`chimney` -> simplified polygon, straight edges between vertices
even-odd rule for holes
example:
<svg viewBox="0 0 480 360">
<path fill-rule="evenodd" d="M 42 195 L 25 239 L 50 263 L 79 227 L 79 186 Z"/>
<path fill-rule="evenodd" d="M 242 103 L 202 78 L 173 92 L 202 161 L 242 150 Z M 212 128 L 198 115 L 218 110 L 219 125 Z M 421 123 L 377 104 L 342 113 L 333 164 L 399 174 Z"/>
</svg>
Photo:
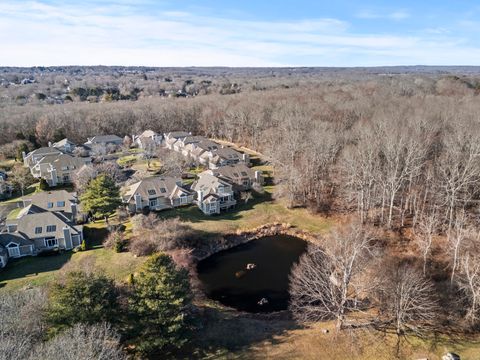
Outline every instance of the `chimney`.
<svg viewBox="0 0 480 360">
<path fill-rule="evenodd" d="M 25 159 L 26 155 L 26 152 L 24 151 L 22 151 L 22 159 Z"/>
<path fill-rule="evenodd" d="M 65 248 L 68 250 L 73 248 L 72 238 L 71 236 L 71 232 L 69 227 L 65 226 L 64 228 L 63 226 L 63 232 L 65 244 Z"/>
<path fill-rule="evenodd" d="M 56 169 L 53 169 L 51 172 L 51 186 L 56 186 L 58 182 L 57 176 L 57 172 Z"/>
<path fill-rule="evenodd" d="M 247 154 L 242 154 L 242 158 L 243 162 L 247 163 L 248 165 L 249 161 L 249 155 Z"/>
<path fill-rule="evenodd" d="M 142 210 L 142 199 L 140 194 L 135 194 L 134 196 L 136 209 L 137 211 Z"/>
<path fill-rule="evenodd" d="M 74 223 L 76 223 L 77 213 L 77 204 L 71 204 L 71 221 Z"/>
<path fill-rule="evenodd" d="M 261 171 L 255 171 L 255 182 L 259 184 L 262 184 L 262 175 Z"/>
<path fill-rule="evenodd" d="M 203 201 L 203 191 L 199 190 L 197 192 L 197 200 L 199 204 Z"/>
<path fill-rule="evenodd" d="M 52 143 L 50 140 L 48 143 L 48 147 L 52 147 Z"/>
</svg>

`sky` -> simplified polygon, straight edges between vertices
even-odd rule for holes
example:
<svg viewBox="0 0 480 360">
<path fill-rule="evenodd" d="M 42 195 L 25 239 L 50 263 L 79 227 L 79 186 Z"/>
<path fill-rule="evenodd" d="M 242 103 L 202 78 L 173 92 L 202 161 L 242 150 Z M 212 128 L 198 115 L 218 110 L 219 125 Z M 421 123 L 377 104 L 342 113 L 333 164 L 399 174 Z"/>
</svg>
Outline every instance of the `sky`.
<svg viewBox="0 0 480 360">
<path fill-rule="evenodd" d="M 361 1 L 345 0 L 315 1 L 214 0 L 191 1 L 117 0 L 60 1 L 56 0 L 0 0 L 0 66 L 107 65 L 170 66 L 341 66 L 448 65 L 480 65 L 480 2 L 471 0 L 415 0 L 392 1 L 368 0 Z"/>
</svg>

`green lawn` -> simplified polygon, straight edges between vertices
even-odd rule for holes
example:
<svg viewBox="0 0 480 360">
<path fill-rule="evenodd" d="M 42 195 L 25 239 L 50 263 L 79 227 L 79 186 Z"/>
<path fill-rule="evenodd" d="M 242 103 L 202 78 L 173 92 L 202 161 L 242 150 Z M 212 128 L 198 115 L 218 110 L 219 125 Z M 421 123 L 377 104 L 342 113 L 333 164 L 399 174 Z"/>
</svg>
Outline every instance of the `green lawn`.
<svg viewBox="0 0 480 360">
<path fill-rule="evenodd" d="M 0 169 L 2 169 L 6 171 L 10 171 L 13 167 L 15 165 L 16 161 L 15 159 L 5 159 L 0 161 Z"/>
<path fill-rule="evenodd" d="M 104 222 L 98 222 L 84 227 L 85 238 L 87 239 L 88 250 L 84 252 L 74 252 L 70 251 L 61 254 L 43 257 L 28 257 L 12 260 L 8 264 L 6 268 L 0 271 L 0 288 L 9 291 L 14 290 L 28 286 L 41 286 L 46 285 L 52 281 L 62 268 L 67 267 L 70 269 L 90 267 L 93 266 L 118 281 L 124 281 L 130 273 L 135 272 L 138 266 L 144 262 L 145 258 L 138 258 L 127 252 L 123 253 L 117 253 L 112 250 L 104 249 L 101 244 L 107 233 Z M 127 231 L 131 230 L 131 225 L 126 223 Z"/>
<path fill-rule="evenodd" d="M 9 220 L 14 219 L 16 219 L 20 212 L 23 208 L 21 207 L 19 207 L 14 209 L 7 215 L 7 219 Z"/>
</svg>

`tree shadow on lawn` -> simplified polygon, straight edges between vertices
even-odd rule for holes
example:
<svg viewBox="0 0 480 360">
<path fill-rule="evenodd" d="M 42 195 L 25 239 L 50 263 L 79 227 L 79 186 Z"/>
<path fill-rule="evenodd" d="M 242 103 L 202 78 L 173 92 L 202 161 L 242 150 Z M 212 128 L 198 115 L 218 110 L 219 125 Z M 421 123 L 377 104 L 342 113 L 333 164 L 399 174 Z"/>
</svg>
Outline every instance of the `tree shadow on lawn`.
<svg viewBox="0 0 480 360">
<path fill-rule="evenodd" d="M 302 326 L 291 319 L 289 313 L 285 311 L 277 313 L 265 314 L 252 314 L 239 312 L 232 310 L 219 309 L 207 307 L 202 309 L 201 323 L 195 334 L 192 343 L 192 348 L 189 349 L 192 358 L 203 358 L 208 355 L 247 350 L 252 346 L 267 341 L 277 344 L 280 343 L 278 337 L 288 331 L 302 328 Z"/>
<path fill-rule="evenodd" d="M 70 260 L 73 252 L 69 251 L 58 254 L 46 256 L 25 257 L 17 259 L 10 259 L 6 267 L 0 273 L 0 287 L 6 285 L 2 282 L 22 278 L 26 278 L 38 275 L 42 273 L 58 270 L 66 263 Z"/>
<path fill-rule="evenodd" d="M 165 219 L 179 217 L 181 220 L 188 221 L 195 223 L 214 220 L 225 220 L 234 221 L 242 218 L 241 212 L 251 210 L 258 204 L 272 202 L 272 194 L 268 193 L 256 194 L 254 198 L 246 202 L 238 198 L 236 207 L 221 213 L 222 214 L 206 215 L 194 204 L 189 206 L 181 207 L 163 211 L 157 214 L 158 216 Z"/>
<path fill-rule="evenodd" d="M 100 227 L 102 228 L 94 227 L 90 227 L 86 225 L 83 230 L 84 234 L 84 237 L 86 241 L 87 249 L 93 249 L 103 247 L 103 243 L 106 238 L 108 237 L 109 233 L 109 231 L 107 227 Z"/>
</svg>

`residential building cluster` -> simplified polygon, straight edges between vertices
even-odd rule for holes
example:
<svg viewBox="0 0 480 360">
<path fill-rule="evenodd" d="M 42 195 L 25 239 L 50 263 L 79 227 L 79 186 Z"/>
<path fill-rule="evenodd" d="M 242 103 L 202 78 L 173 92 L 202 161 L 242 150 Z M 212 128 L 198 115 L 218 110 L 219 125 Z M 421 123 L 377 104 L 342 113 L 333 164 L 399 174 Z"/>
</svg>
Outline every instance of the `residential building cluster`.
<svg viewBox="0 0 480 360">
<path fill-rule="evenodd" d="M 14 217 L 10 216 L 6 219 L 4 228 L 0 235 L 0 268 L 5 266 L 9 258 L 37 255 L 52 250 L 70 250 L 80 246 L 84 238 L 82 225 L 77 224 L 79 219 L 84 219 L 76 193 L 55 189 L 55 187 L 71 184 L 76 174 L 91 166 L 92 162 L 105 161 L 103 155 L 116 152 L 125 140 L 115 135 L 103 135 L 90 138 L 83 144 L 77 144 L 67 138 L 23 155 L 24 165 L 29 168 L 33 178 L 44 179 L 52 189 L 22 197 Z M 159 134 L 151 130 L 147 130 L 139 135 L 132 135 L 130 144 L 146 152 L 162 147 L 178 152 L 205 170 L 199 173 L 192 184 L 188 184 L 179 177 L 164 175 L 153 175 L 122 187 L 121 196 L 123 204 L 131 214 L 147 210 L 159 211 L 194 204 L 206 215 L 218 214 L 236 206 L 239 194 L 263 183 L 262 174 L 250 168 L 250 160 L 248 155 L 204 137 L 181 131 Z M 5 183 L 6 174 L 0 174 L 0 186 Z"/>
</svg>

